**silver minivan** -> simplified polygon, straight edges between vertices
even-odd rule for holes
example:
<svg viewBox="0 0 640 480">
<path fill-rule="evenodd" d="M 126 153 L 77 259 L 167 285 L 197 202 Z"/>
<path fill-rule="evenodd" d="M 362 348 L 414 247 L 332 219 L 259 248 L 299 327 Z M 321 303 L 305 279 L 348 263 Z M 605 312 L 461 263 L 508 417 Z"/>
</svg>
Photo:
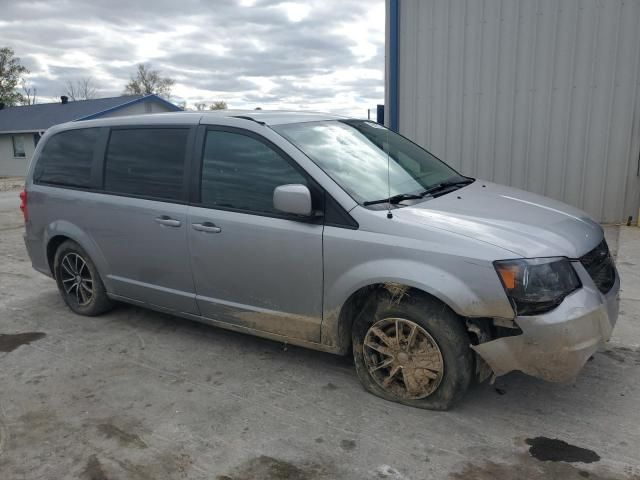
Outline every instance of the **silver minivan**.
<svg viewBox="0 0 640 480">
<path fill-rule="evenodd" d="M 619 278 L 600 226 L 579 210 L 541 196 L 462 175 L 419 146 L 374 122 L 314 113 L 251 111 L 212 113 L 171 113 L 74 122 L 49 128 L 37 146 L 21 197 L 26 226 L 25 241 L 34 268 L 54 278 L 68 308 L 81 315 L 99 315 L 119 300 L 229 329 L 338 354 L 352 352 L 358 377 L 366 389 L 383 398 L 422 408 L 446 409 L 463 396 L 470 383 L 517 370 L 552 382 L 573 380 L 590 356 L 609 338 L 618 314 Z"/>
</svg>

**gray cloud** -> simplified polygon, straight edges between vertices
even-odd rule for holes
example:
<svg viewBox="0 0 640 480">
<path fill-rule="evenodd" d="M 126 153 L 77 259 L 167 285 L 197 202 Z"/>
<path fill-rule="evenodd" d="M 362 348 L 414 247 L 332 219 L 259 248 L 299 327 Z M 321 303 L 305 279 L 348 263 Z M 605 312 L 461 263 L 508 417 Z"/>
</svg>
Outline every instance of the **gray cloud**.
<svg viewBox="0 0 640 480">
<path fill-rule="evenodd" d="M 251 6 L 241 6 L 245 2 L 194 0 L 94 1 L 52 0 L 45 2 L 21 2 L 0 0 L 0 42 L 12 47 L 32 73 L 29 81 L 37 87 L 40 96 L 58 97 L 65 81 L 92 76 L 101 95 L 118 95 L 138 62 L 146 62 L 177 80 L 173 100 L 193 102 L 224 99 L 233 107 L 243 108 L 258 105 L 269 108 L 298 106 L 363 115 L 367 109 L 382 101 L 384 57 L 384 0 L 337 0 L 285 2 L 258 0 Z"/>
</svg>

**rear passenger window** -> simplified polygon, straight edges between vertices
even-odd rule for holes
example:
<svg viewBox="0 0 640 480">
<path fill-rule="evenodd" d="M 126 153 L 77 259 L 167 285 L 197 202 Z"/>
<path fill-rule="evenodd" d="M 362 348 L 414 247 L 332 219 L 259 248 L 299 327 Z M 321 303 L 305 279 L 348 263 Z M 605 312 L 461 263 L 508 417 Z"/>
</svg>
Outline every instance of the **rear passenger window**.
<svg viewBox="0 0 640 480">
<path fill-rule="evenodd" d="M 273 192 L 276 187 L 285 184 L 307 184 L 306 179 L 278 153 L 268 146 L 256 139 L 246 135 L 222 131 L 207 131 L 202 167 L 201 201 L 204 205 L 230 208 L 258 213 L 280 213 L 273 206 Z"/>
<path fill-rule="evenodd" d="M 116 129 L 111 131 L 105 162 L 105 190 L 109 192 L 168 200 L 181 200 L 183 196 L 183 187 L 186 144 L 189 129 L 179 128 L 139 128 L 137 129 Z"/>
<path fill-rule="evenodd" d="M 89 128 L 64 131 L 53 136 L 48 140 L 39 157 L 34 172 L 34 180 L 38 183 L 47 183 L 66 186 L 87 187 L 91 185 L 91 174 L 94 149 L 99 132 L 99 128 Z"/>
</svg>

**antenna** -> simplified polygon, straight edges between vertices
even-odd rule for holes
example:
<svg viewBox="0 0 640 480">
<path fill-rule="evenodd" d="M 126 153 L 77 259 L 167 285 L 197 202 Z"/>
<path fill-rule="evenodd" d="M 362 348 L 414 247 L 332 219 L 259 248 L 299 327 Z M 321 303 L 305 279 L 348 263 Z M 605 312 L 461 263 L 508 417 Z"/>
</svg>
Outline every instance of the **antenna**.
<svg viewBox="0 0 640 480">
<path fill-rule="evenodd" d="M 386 139 L 387 161 L 387 177 L 388 195 L 387 200 L 388 198 L 387 204 L 388 208 L 387 217 L 389 219 L 393 219 L 393 215 L 391 211 L 391 203 L 390 196 L 391 198 L 390 187 L 390 159 L 389 136 L 389 130 L 387 127 L 386 132 Z"/>
</svg>

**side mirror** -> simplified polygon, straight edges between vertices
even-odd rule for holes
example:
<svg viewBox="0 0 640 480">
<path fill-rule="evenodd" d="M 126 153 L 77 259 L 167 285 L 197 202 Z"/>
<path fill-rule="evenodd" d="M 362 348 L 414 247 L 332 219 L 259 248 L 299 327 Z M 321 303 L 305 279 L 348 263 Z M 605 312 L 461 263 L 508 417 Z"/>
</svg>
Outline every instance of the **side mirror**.
<svg viewBox="0 0 640 480">
<path fill-rule="evenodd" d="M 300 184 L 288 184 L 279 186 L 274 189 L 273 198 L 274 208 L 282 212 L 302 216 L 309 216 L 313 215 L 311 194 L 307 186 Z"/>
</svg>

